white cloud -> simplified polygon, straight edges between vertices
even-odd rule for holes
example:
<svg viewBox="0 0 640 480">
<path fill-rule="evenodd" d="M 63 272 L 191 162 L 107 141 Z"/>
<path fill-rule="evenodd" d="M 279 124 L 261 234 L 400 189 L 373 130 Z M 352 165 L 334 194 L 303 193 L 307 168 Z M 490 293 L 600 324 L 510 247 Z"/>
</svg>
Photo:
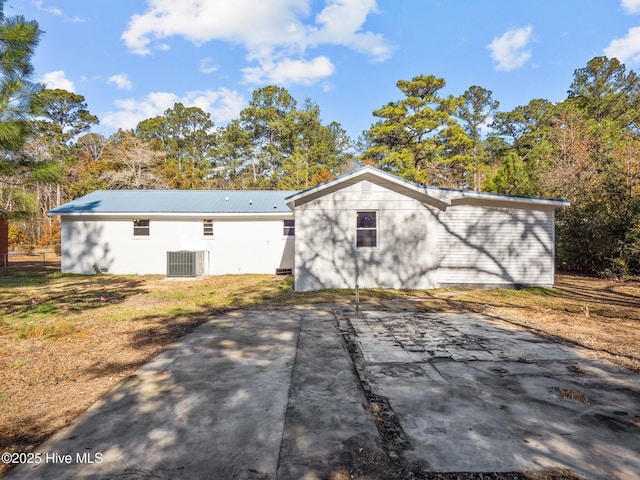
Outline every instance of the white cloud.
<svg viewBox="0 0 640 480">
<path fill-rule="evenodd" d="M 243 69 L 245 76 L 245 82 L 254 84 L 267 83 L 272 83 L 280 85 L 286 85 L 294 83 L 308 85 L 333 74 L 335 70 L 334 66 L 328 58 L 324 56 L 319 56 L 310 61 L 296 60 L 285 58 L 279 61 L 275 61 L 271 59 L 263 59 L 258 67 L 251 67 Z"/>
<path fill-rule="evenodd" d="M 393 48 L 381 34 L 362 30 L 368 15 L 377 12 L 376 0 L 325 0 L 325 7 L 312 19 L 311 0 L 225 0 L 147 0 L 148 6 L 146 13 L 132 15 L 127 30 L 120 36 L 131 52 L 142 55 L 151 53 L 152 48 L 161 49 L 169 37 L 180 36 L 198 45 L 215 40 L 240 44 L 246 49 L 248 62 L 257 61 L 258 65 L 245 68 L 247 82 L 257 79 L 276 78 L 280 76 L 289 80 L 299 77 L 303 83 L 309 83 L 313 77 L 324 78 L 331 61 L 325 57 L 317 57 L 312 60 L 306 60 L 306 50 L 323 45 L 343 46 L 368 56 L 375 61 L 381 61 L 390 57 Z"/>
<path fill-rule="evenodd" d="M 621 0 L 621 4 L 624 11 L 629 14 L 636 14 L 640 13 L 640 0 Z"/>
<path fill-rule="evenodd" d="M 46 88 L 51 89 L 61 89 L 66 90 L 70 92 L 74 92 L 75 86 L 71 80 L 67 79 L 63 70 L 56 71 L 47 73 L 42 77 L 42 81 L 46 84 Z"/>
<path fill-rule="evenodd" d="M 618 39 L 614 39 L 607 48 L 604 49 L 605 55 L 610 58 L 616 58 L 623 63 L 629 60 L 640 62 L 640 27 L 635 27 L 630 29 L 625 37 Z"/>
<path fill-rule="evenodd" d="M 274 45 L 290 42 L 304 37 L 304 26 L 298 21 L 298 15 L 309 14 L 309 0 L 262 0 L 258 3 L 254 0 L 209 0 L 205 1 L 185 0 L 178 2 L 174 0 L 148 0 L 148 9 L 145 13 L 132 16 L 128 28 L 121 36 L 127 46 L 135 54 L 149 54 L 152 40 L 163 39 L 173 36 L 182 36 L 198 45 L 213 40 L 228 41 L 243 44 L 251 49 L 263 43 Z"/>
<path fill-rule="evenodd" d="M 52 14 L 58 16 L 62 16 L 63 12 L 58 8 L 57 7 L 45 6 L 43 0 L 36 0 L 35 4 L 38 10 L 44 11 Z"/>
<path fill-rule="evenodd" d="M 328 0 L 326 6 L 316 17 L 316 24 L 320 27 L 312 30 L 307 41 L 311 44 L 328 44 L 343 45 L 361 53 L 371 56 L 375 61 L 383 61 L 390 57 L 392 49 L 382 35 L 369 32 L 361 32 L 360 29 L 365 22 L 368 14 L 377 12 L 376 0 Z"/>
<path fill-rule="evenodd" d="M 531 26 L 521 27 L 522 28 L 511 29 L 506 32 L 500 37 L 494 37 L 493 41 L 487 47 L 491 52 L 492 59 L 496 62 L 496 70 L 501 71 L 510 71 L 522 67 L 531 57 L 531 51 L 527 49 L 532 39 L 533 28 Z"/>
<path fill-rule="evenodd" d="M 108 84 L 115 84 L 118 89 L 125 90 L 130 90 L 133 88 L 133 84 L 125 73 L 120 73 L 122 74 L 117 74 L 110 77 L 107 81 Z"/>
<path fill-rule="evenodd" d="M 214 72 L 218 70 L 218 66 L 214 64 L 212 59 L 207 57 L 208 58 L 203 58 L 200 62 L 200 72 L 204 74 L 209 74 Z"/>
<path fill-rule="evenodd" d="M 168 109 L 173 107 L 175 103 L 179 102 L 186 106 L 196 106 L 211 114 L 211 119 L 217 124 L 223 124 L 238 116 L 246 101 L 238 92 L 222 88 L 215 91 L 209 90 L 188 92 L 182 97 L 170 92 L 152 92 L 140 100 L 132 99 L 121 99 L 114 102 L 118 110 L 107 113 L 101 117 L 101 124 L 116 129 L 134 129 L 139 122 L 162 114 Z"/>
<path fill-rule="evenodd" d="M 242 95 L 235 91 L 224 88 L 220 88 L 215 91 L 208 90 L 188 92 L 186 96 L 182 99 L 182 103 L 186 105 L 198 107 L 211 114 L 211 119 L 217 124 L 225 124 L 231 120 L 238 117 L 240 112 L 246 105 L 245 99 Z"/>
</svg>

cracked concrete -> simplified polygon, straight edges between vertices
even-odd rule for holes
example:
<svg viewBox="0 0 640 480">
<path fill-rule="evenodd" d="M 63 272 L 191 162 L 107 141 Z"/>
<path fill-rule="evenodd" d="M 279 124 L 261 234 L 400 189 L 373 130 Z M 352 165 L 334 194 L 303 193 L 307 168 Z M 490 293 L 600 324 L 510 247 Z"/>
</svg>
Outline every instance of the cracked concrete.
<svg viewBox="0 0 640 480">
<path fill-rule="evenodd" d="M 640 479 L 640 388 L 637 375 L 591 358 L 587 350 L 558 344 L 503 321 L 484 315 L 373 310 L 347 314 L 363 359 L 359 370 L 373 392 L 387 398 L 411 445 L 404 455 L 406 462 L 423 471 L 448 472 L 488 472 L 538 470 L 549 468 L 569 469 L 579 475 L 592 479 Z"/>
<path fill-rule="evenodd" d="M 50 461 L 18 467 L 7 474 L 7 479 L 84 478 L 98 479 L 168 478 L 273 479 L 423 479 L 428 472 L 516 472 L 547 469 L 568 469 L 587 479 L 640 479 L 640 387 L 637 375 L 591 358 L 589 351 L 554 342 L 490 316 L 417 312 L 409 301 L 389 301 L 385 306 L 364 304 L 365 310 L 357 313 L 350 306 L 322 305 L 236 311 L 213 318 L 153 359 L 39 448 L 37 454 L 73 455 L 73 462 Z M 99 463 L 77 462 L 77 453 L 102 454 Z"/>
</svg>

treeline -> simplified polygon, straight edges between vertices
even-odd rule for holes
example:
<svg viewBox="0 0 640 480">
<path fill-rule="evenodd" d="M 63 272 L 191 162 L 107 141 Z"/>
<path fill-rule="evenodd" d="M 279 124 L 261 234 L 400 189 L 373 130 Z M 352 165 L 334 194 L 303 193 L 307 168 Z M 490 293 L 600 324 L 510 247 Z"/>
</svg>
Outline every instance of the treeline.
<svg viewBox="0 0 640 480">
<path fill-rule="evenodd" d="M 215 125 L 206 111 L 177 103 L 159 116 L 142 121 L 132 130 L 121 130 L 108 137 L 89 132 L 100 120 L 91 114 L 83 96 L 62 90 L 49 90 L 30 81 L 33 71 L 30 60 L 41 33 L 35 22 L 1 16 L 0 29 L 0 205 L 11 214 L 10 239 L 12 246 L 54 246 L 60 241 L 57 221 L 46 216 L 48 209 L 97 189 L 305 189 L 364 164 L 370 164 L 420 184 L 512 194 L 571 199 L 571 206 L 557 212 L 557 266 L 570 271 L 621 276 L 640 275 L 640 79 L 617 60 L 598 56 L 576 71 L 565 100 L 556 104 L 540 98 L 509 111 L 501 111 L 490 90 L 473 85 L 460 96 L 444 95 L 445 79 L 424 75 L 398 82 L 399 96 L 373 112 L 376 122 L 356 140 L 349 138 L 338 122 L 323 123 L 318 105 L 306 98 L 300 105 L 284 87 L 270 86 L 258 89 L 238 118 L 223 126 Z"/>
<path fill-rule="evenodd" d="M 577 272 L 621 277 L 640 274 L 640 78 L 615 59 L 596 57 L 575 72 L 565 100 L 556 104 L 539 98 L 508 112 L 498 111 L 499 103 L 492 98 L 492 92 L 474 85 L 459 97 L 441 95 L 445 80 L 431 76 L 419 76 L 409 81 L 399 81 L 397 85 L 404 97 L 372 112 L 379 120 L 365 133 L 366 150 L 362 158 L 405 178 L 427 184 L 508 194 L 562 198 L 571 200 L 571 207 L 557 210 L 556 225 L 557 262 L 560 269 Z"/>
</svg>

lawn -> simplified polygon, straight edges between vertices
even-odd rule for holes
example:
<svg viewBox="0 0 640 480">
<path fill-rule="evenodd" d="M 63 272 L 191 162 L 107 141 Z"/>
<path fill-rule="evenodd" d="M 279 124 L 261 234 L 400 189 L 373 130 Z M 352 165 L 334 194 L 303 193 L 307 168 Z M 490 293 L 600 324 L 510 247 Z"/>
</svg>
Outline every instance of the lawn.
<svg viewBox="0 0 640 480">
<path fill-rule="evenodd" d="M 313 303 L 341 303 L 354 301 L 354 292 L 349 290 L 296 293 L 292 292 L 292 279 L 262 275 L 224 276 L 182 281 L 168 280 L 161 276 L 68 275 L 52 272 L 0 277 L 0 451 L 28 451 L 73 419 L 119 382 L 177 338 L 192 330 L 211 316 L 230 309 Z M 595 356 L 640 372 L 640 282 L 603 280 L 572 276 L 558 276 L 554 289 L 499 290 L 443 289 L 424 291 L 364 290 L 360 301 L 381 303 L 400 298 L 410 299 L 419 309 L 445 311 L 476 311 L 499 317 L 560 341 L 576 343 L 591 350 Z"/>
</svg>

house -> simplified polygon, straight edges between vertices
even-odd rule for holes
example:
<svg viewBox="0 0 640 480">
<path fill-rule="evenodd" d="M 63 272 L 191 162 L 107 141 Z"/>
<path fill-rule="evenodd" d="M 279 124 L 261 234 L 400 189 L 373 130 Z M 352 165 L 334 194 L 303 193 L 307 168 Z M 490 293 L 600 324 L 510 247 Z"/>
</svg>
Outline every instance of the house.
<svg viewBox="0 0 640 480">
<path fill-rule="evenodd" d="M 554 209 L 569 205 L 568 201 L 494 194 L 420 186 L 371 167 L 366 167 L 304 191 L 97 191 L 50 211 L 62 218 L 62 271 L 77 273 L 91 273 L 95 270 L 116 273 L 167 273 L 167 252 L 191 251 L 203 253 L 205 274 L 294 272 L 296 291 L 330 288 L 385 288 L 424 289 L 452 285 L 552 285 L 554 281 Z"/>
<path fill-rule="evenodd" d="M 204 253 L 203 275 L 213 275 L 253 273 L 274 273 L 276 269 L 293 270 L 293 214 L 283 200 L 295 192 L 281 191 L 234 191 L 120 190 L 115 191 L 96 191 L 49 211 L 50 215 L 61 215 L 61 268 L 63 272 L 89 274 L 97 271 L 120 274 L 167 274 L 167 252 L 191 251 Z"/>
<path fill-rule="evenodd" d="M 503 195 L 426 187 L 409 182 L 371 167 L 367 167 L 288 197 L 287 204 L 295 214 L 296 229 L 295 244 L 295 289 L 299 291 L 344 287 L 425 289 L 453 285 L 536 285 L 551 286 L 554 282 L 554 213 L 556 208 L 569 205 L 568 201 Z"/>
</svg>

